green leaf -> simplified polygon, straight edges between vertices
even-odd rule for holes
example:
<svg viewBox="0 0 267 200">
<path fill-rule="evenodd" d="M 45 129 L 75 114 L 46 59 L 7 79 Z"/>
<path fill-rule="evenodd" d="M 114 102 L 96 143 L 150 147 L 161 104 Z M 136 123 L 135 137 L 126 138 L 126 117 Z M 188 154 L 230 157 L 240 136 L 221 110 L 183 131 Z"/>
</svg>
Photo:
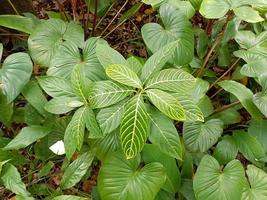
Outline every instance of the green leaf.
<svg viewBox="0 0 267 200">
<path fill-rule="evenodd" d="M 94 111 L 90 108 L 88 106 L 85 114 L 85 122 L 86 126 L 90 133 L 89 134 L 89 138 L 102 138 L 104 135 L 101 130 L 99 125 L 96 119 L 96 117 Z"/>
<path fill-rule="evenodd" d="M 95 82 L 94 86 L 93 86 L 91 95 L 90 96 L 90 105 L 94 108 L 100 108 L 107 107 L 116 103 L 119 102 L 132 94 L 132 93 L 136 91 L 132 88 L 110 81 L 97 81 L 99 82 Z"/>
<path fill-rule="evenodd" d="M 221 120 L 217 119 L 212 119 L 204 123 L 198 122 L 189 123 L 189 122 L 184 123 L 183 132 L 184 141 L 187 148 L 189 150 L 193 152 L 205 152 L 216 143 L 218 139 L 221 135 L 223 131 L 223 123 Z"/>
<path fill-rule="evenodd" d="M 0 62 L 1 62 L 3 51 L 3 45 L 4 44 L 0 43 Z"/>
<path fill-rule="evenodd" d="M 99 40 L 96 45 L 96 53 L 97 57 L 99 60 L 101 64 L 105 69 L 111 65 L 116 64 L 127 66 L 128 64 L 124 57 L 118 52 L 109 46 L 107 42 L 103 40 Z"/>
<path fill-rule="evenodd" d="M 199 121 L 204 122 L 204 117 L 202 111 L 200 109 L 191 99 L 189 95 L 185 95 L 180 93 L 173 93 L 172 95 L 177 99 L 182 106 L 185 112 L 186 118 L 185 122 L 186 121 L 190 122 Z"/>
<path fill-rule="evenodd" d="M 3 94 L 1 90 L 0 91 L 0 122 L 1 122 L 7 126 L 10 124 L 13 114 L 13 103 L 8 103 L 7 101 L 7 97 L 4 95 Z"/>
<path fill-rule="evenodd" d="M 191 1 L 182 1 L 172 0 L 168 0 L 168 4 L 174 5 L 176 7 L 189 19 L 193 17 L 195 14 L 195 10 L 191 3 L 189 2 Z"/>
<path fill-rule="evenodd" d="M 262 170 L 252 165 L 248 165 L 247 168 L 246 172 L 248 179 L 249 183 L 247 183 L 242 196 L 241 200 L 262 200 L 267 198 L 267 174 Z"/>
<path fill-rule="evenodd" d="M 40 170 L 38 173 L 38 176 L 39 178 L 47 176 L 51 170 L 52 170 L 55 165 L 52 161 L 48 161 Z"/>
<path fill-rule="evenodd" d="M 145 88 L 147 89 L 150 88 L 164 90 L 172 92 L 187 92 L 193 88 L 195 84 L 196 80 L 192 75 L 182 70 L 178 69 L 166 69 L 154 74 L 152 78 L 148 80 L 148 81 Z"/>
<path fill-rule="evenodd" d="M 55 98 L 51 100 L 47 103 L 46 104 L 44 108 L 49 112 L 55 114 L 63 114 L 68 112 L 74 109 L 83 105 L 84 103 L 79 100 L 78 98 L 66 97 L 58 97 L 60 98 Z"/>
<path fill-rule="evenodd" d="M 87 108 L 85 107 L 81 107 L 75 112 L 72 118 L 65 131 L 64 140 L 64 142 L 66 153 L 67 158 L 70 159 L 75 152 L 75 150 L 80 150 L 83 144 L 85 127 L 85 119 Z"/>
<path fill-rule="evenodd" d="M 29 82 L 28 83 L 23 90 L 22 93 L 26 100 L 44 117 L 47 117 L 48 115 L 47 111 L 44 108 L 44 107 L 47 102 L 47 100 L 37 82 L 33 80 Z"/>
<path fill-rule="evenodd" d="M 267 116 L 267 95 L 261 92 L 258 93 L 253 96 L 253 102 L 265 117 Z"/>
<path fill-rule="evenodd" d="M 195 195 L 193 189 L 193 181 L 190 179 L 182 179 L 181 187 L 179 191 L 187 200 L 196 200 Z"/>
<path fill-rule="evenodd" d="M 147 139 L 148 135 L 148 127 L 149 121 L 145 106 L 144 101 L 141 95 L 136 95 L 126 104 L 124 114 L 121 122 L 120 129 L 120 130 L 122 149 L 127 159 L 130 159 L 135 157 L 142 149 Z"/>
<path fill-rule="evenodd" d="M 33 67 L 31 60 L 28 54 L 24 53 L 15 53 L 7 57 L 3 63 L 1 73 L 1 80 L 0 78 L 1 83 L 0 85 L 3 89 L 3 93 L 8 97 L 8 103 L 12 101 L 17 97 L 29 80 L 30 79 Z"/>
<path fill-rule="evenodd" d="M 87 100 L 89 96 L 90 95 L 92 82 L 88 79 L 86 78 L 84 73 L 83 73 L 81 69 L 84 66 L 81 64 L 77 64 L 72 71 L 71 77 L 71 81 L 73 88 L 74 91 L 76 95 L 80 97 L 83 101 L 85 103 L 87 103 Z"/>
<path fill-rule="evenodd" d="M 229 108 L 220 112 L 214 114 L 210 117 L 215 118 L 222 120 L 226 126 L 227 125 L 234 124 L 240 122 L 242 118 L 241 117 L 240 113 L 238 112 L 236 108 L 232 107 L 234 108 Z"/>
<path fill-rule="evenodd" d="M 116 151 L 121 148 L 118 131 L 113 131 L 112 133 L 106 134 L 103 138 L 89 139 L 89 143 L 91 151 L 95 154 L 98 159 L 102 161 L 105 160 L 106 157 L 110 156 L 110 154 Z"/>
<path fill-rule="evenodd" d="M 142 67 L 143 69 L 144 60 L 141 58 L 134 56 L 129 56 L 131 57 L 127 58 L 128 65 L 129 65 L 128 67 L 139 76 L 141 75 Z"/>
<path fill-rule="evenodd" d="M 154 162 L 158 162 L 162 164 L 165 167 L 166 171 L 166 181 L 162 188 L 163 189 L 171 193 L 176 193 L 178 190 L 180 186 L 181 179 L 180 174 L 180 172 L 176 164 L 176 160 L 175 159 L 168 156 L 160 151 L 157 145 L 150 144 L 146 144 L 142 152 L 144 162 L 147 164 Z"/>
<path fill-rule="evenodd" d="M 199 11 L 201 15 L 205 17 L 205 18 L 214 19 L 220 18 L 224 16 L 228 11 L 231 7 L 231 4 L 227 1 L 229 0 L 203 0 Z"/>
<path fill-rule="evenodd" d="M 3 160 L 5 161 L 1 161 L 0 164 L 0 175 L 2 170 L 2 169 L 4 165 L 10 161 L 11 160 Z"/>
<path fill-rule="evenodd" d="M 235 131 L 233 135 L 234 137 L 234 139 L 240 153 L 241 152 L 244 156 L 244 157 L 250 161 L 254 164 L 258 166 L 263 166 L 263 162 L 260 161 L 260 159 L 265 157 L 265 154 L 263 149 L 261 145 L 254 136 L 250 135 L 245 132 L 241 131 Z"/>
<path fill-rule="evenodd" d="M 71 84 L 69 80 L 63 78 L 50 76 L 39 76 L 37 79 L 40 85 L 45 92 L 50 96 L 55 98 L 64 97 L 74 97 L 76 96 L 74 92 Z"/>
<path fill-rule="evenodd" d="M 149 139 L 150 140 L 152 144 L 156 144 L 161 151 L 166 154 L 172 157 L 177 159 L 182 160 L 183 156 L 183 151 L 182 144 L 181 144 L 179 136 L 175 127 L 172 120 L 171 120 L 167 117 L 155 109 L 152 109 L 152 106 L 151 109 L 148 109 L 150 121 L 151 121 L 151 125 Z"/>
<path fill-rule="evenodd" d="M 70 195 L 63 195 L 59 196 L 52 198 L 52 200 L 91 200 L 88 198 L 81 197 Z"/>
<path fill-rule="evenodd" d="M 152 74 L 157 72 L 161 70 L 165 65 L 172 57 L 174 53 L 176 42 L 171 42 L 171 43 L 166 45 L 154 53 L 146 62 L 143 67 L 141 75 L 141 79 L 143 82 L 144 83 L 150 78 Z"/>
<path fill-rule="evenodd" d="M 6 27 L 12 29 L 24 32 L 30 34 L 32 33 L 35 27 L 35 25 L 34 21 L 30 18 L 17 15 L 0 15 L 0 26 Z"/>
<path fill-rule="evenodd" d="M 226 165 L 222 171 L 218 161 L 211 156 L 207 155 L 202 158 L 202 159 L 196 173 L 194 177 L 193 185 L 195 194 L 197 200 L 212 200 L 216 199 L 227 200 L 241 199 L 241 196 L 243 188 L 245 175 L 244 174 L 244 170 L 241 163 L 237 160 L 233 160 Z"/>
<path fill-rule="evenodd" d="M 60 187 L 63 189 L 66 189 L 75 186 L 81 179 L 86 173 L 91 165 L 94 158 L 94 157 L 91 152 L 86 152 L 81 155 L 67 167 L 63 175 L 60 183 Z"/>
<path fill-rule="evenodd" d="M 257 120 L 253 119 L 249 124 L 248 133 L 256 138 L 258 142 L 260 142 L 263 148 L 265 153 L 267 153 L 267 134 L 265 134 L 267 131 L 267 121 L 262 119 L 263 120 Z"/>
<path fill-rule="evenodd" d="M 250 23 L 255 23 L 259 22 L 264 21 L 264 17 L 263 19 L 259 14 L 258 11 L 254 10 L 252 7 L 246 6 L 241 6 L 243 7 L 234 8 L 233 10 L 236 16 L 237 16 L 243 20 Z"/>
<path fill-rule="evenodd" d="M 122 84 L 136 88 L 142 88 L 142 84 L 136 73 L 127 67 L 123 65 L 117 64 L 112 64 L 106 68 L 106 74 L 112 79 Z"/>
<path fill-rule="evenodd" d="M 35 63 L 45 67 L 49 67 L 52 59 L 55 55 L 61 45 L 66 41 L 71 42 L 78 45 L 78 46 L 82 46 L 84 39 L 83 31 L 81 27 L 73 22 L 67 23 L 59 19 L 48 19 L 50 20 L 45 20 L 38 24 L 35 30 L 33 31 L 28 40 L 28 45 L 31 57 Z"/>
<path fill-rule="evenodd" d="M 222 140 L 218 143 L 214 152 L 214 154 L 213 156 L 218 160 L 220 164 L 226 164 L 232 160 L 236 158 L 238 151 L 237 147 L 233 138 L 234 137 L 228 136 L 224 136 Z"/>
<path fill-rule="evenodd" d="M 21 177 L 16 167 L 10 164 L 5 164 L 2 171 L 1 176 L 1 180 L 2 182 L 5 187 L 6 188 L 16 194 L 21 195 L 26 197 L 31 195 L 30 194 L 26 189 L 26 187 L 24 183 L 22 182 Z"/>
<path fill-rule="evenodd" d="M 98 178 L 98 188 L 100 193 L 101 199 L 109 200 L 118 199 L 125 199 L 132 200 L 136 199 L 149 200 L 153 200 L 163 184 L 165 183 L 166 177 L 165 170 L 162 164 L 154 162 L 148 164 L 141 168 L 139 168 L 140 160 L 139 156 L 130 160 L 126 160 L 124 156 L 120 152 L 116 152 L 106 159 L 103 164 L 100 170 Z"/>
<path fill-rule="evenodd" d="M 32 126 L 30 127 L 26 127 L 22 129 L 20 133 L 3 148 L 4 150 L 8 150 L 19 149 L 24 148 L 38 140 L 44 137 L 50 133 L 51 131 L 49 128 L 41 126 Z"/>
<path fill-rule="evenodd" d="M 182 121 L 186 120 L 185 112 L 182 106 L 176 98 L 170 94 L 160 90 L 156 89 L 150 89 L 145 91 L 150 100 L 159 110 L 172 119 L 179 120 L 177 121 Z"/>
<path fill-rule="evenodd" d="M 113 131 L 118 127 L 119 127 L 124 111 L 124 107 L 126 103 L 125 101 L 122 102 L 117 104 L 113 106 L 105 108 L 100 110 L 96 117 L 96 118 L 103 133 L 105 135 L 112 132 Z"/>
<path fill-rule="evenodd" d="M 175 46 L 175 51 L 173 59 L 174 63 L 178 65 L 184 65 L 189 63 L 193 59 L 194 51 L 194 39 L 193 32 L 191 24 L 187 18 L 181 10 L 172 5 L 167 4 L 163 4 L 160 8 L 160 13 L 161 19 L 164 25 L 164 28 L 160 25 L 156 23 L 151 23 L 145 24 L 142 28 L 142 35 L 145 42 L 149 49 L 154 53 L 160 49 L 165 45 L 175 41 L 176 45 Z"/>
<path fill-rule="evenodd" d="M 260 113 L 257 107 L 253 104 L 252 100 L 253 94 L 250 90 L 243 85 L 237 82 L 230 80 L 225 80 L 227 81 L 222 81 L 218 83 L 223 89 L 231 93 L 236 96 L 241 103 L 244 107 L 251 115 L 257 119 L 261 118 L 262 115 Z"/>
</svg>

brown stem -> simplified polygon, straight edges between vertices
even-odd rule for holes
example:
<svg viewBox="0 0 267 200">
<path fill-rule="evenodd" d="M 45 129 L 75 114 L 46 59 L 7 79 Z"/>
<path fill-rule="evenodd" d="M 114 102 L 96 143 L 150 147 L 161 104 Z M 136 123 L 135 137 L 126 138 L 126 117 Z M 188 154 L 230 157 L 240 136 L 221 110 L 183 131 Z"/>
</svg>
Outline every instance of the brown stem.
<svg viewBox="0 0 267 200">
<path fill-rule="evenodd" d="M 240 104 L 240 101 L 236 101 L 230 104 L 226 105 L 225 105 L 215 110 L 214 111 L 211 115 L 215 114 L 219 112 L 221 112 L 225 110 Z"/>
<path fill-rule="evenodd" d="M 69 22 L 69 19 L 65 11 L 64 6 L 58 1 L 60 0 L 55 0 L 58 6 L 60 13 L 64 15 L 68 22 Z"/>
<path fill-rule="evenodd" d="M 220 43 L 222 40 L 227 27 L 227 25 L 229 21 L 231 18 L 230 14 L 229 16 L 228 14 L 226 21 L 226 23 L 225 23 L 223 28 L 221 32 L 218 36 L 211 48 L 208 52 L 200 69 L 196 72 L 196 76 L 199 77 L 201 77 L 203 75 L 206 65 L 207 65 L 210 58 L 210 57 L 215 49 Z"/>
<path fill-rule="evenodd" d="M 18 11 L 14 5 L 11 0 L 8 0 L 8 2 L 11 6 L 14 11 L 17 15 L 20 15 Z"/>
<path fill-rule="evenodd" d="M 213 87 L 224 77 L 237 65 L 240 60 L 240 58 L 239 58 L 226 70 L 228 71 L 226 71 L 214 82 L 210 85 L 209 89 L 211 89 Z"/>
<path fill-rule="evenodd" d="M 124 4 L 123 5 L 116 14 L 105 29 L 104 29 L 100 35 L 101 36 L 107 31 L 105 30 L 109 30 L 108 29 L 116 18 L 127 4 L 129 0 L 126 0 Z"/>
<path fill-rule="evenodd" d="M 85 38 L 89 37 L 88 36 L 88 28 L 89 18 L 90 8 L 91 0 L 88 1 L 87 9 L 86 18 L 84 26 Z"/>
<path fill-rule="evenodd" d="M 95 31 L 97 16 L 98 4 L 98 0 L 95 0 L 95 10 L 94 15 L 93 26 L 92 35 L 94 36 L 95 35 Z"/>
<path fill-rule="evenodd" d="M 113 7 L 115 5 L 116 1 L 114 1 L 105 13 L 101 18 L 96 25 L 95 29 L 99 28 L 98 27 L 105 18 L 109 12 Z"/>
</svg>

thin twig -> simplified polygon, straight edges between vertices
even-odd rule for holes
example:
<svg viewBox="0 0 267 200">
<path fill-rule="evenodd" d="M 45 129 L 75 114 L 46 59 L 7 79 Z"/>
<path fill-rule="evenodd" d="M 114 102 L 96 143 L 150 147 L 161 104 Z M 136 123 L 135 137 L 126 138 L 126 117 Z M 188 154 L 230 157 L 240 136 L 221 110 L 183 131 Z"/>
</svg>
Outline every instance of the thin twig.
<svg viewBox="0 0 267 200">
<path fill-rule="evenodd" d="M 232 16 L 228 15 L 225 23 L 223 28 L 221 32 L 218 36 L 211 48 L 208 52 L 201 67 L 197 72 L 196 76 L 199 77 L 201 77 L 203 75 L 206 65 L 207 65 L 210 58 L 210 57 L 215 49 L 220 43 L 222 40 L 227 27 L 228 22 L 230 21 L 231 17 Z"/>
<path fill-rule="evenodd" d="M 98 27 L 105 18 L 109 12 L 113 7 L 115 5 L 116 1 L 114 1 L 105 13 L 101 18 L 97 24 L 96 25 L 95 29 L 99 28 Z"/>
<path fill-rule="evenodd" d="M 212 99 L 219 93 L 224 89 L 222 88 L 221 88 L 213 94 L 210 98 L 211 99 Z"/>
<path fill-rule="evenodd" d="M 95 30 L 97 17 L 98 4 L 98 0 L 95 0 L 95 10 L 94 14 L 93 27 L 92 34 L 94 37 L 95 34 L 95 32 L 96 28 Z"/>
<path fill-rule="evenodd" d="M 63 12 L 63 14 L 69 23 L 69 19 L 65 11 L 64 6 L 58 1 L 60 0 L 55 0 L 58 5 L 59 11 L 60 9 L 61 15 Z"/>
<path fill-rule="evenodd" d="M 88 3 L 87 7 L 86 18 L 84 26 L 85 37 L 87 38 L 88 34 L 87 36 L 88 27 L 89 19 L 90 8 L 91 0 L 89 0 Z"/>
<path fill-rule="evenodd" d="M 210 85 L 209 89 L 211 89 L 213 87 L 224 77 L 237 65 L 240 60 L 240 58 L 239 58 L 226 70 L 228 71 L 226 71 L 214 82 Z"/>
<path fill-rule="evenodd" d="M 211 115 L 215 114 L 219 112 L 221 112 L 225 110 L 240 104 L 240 101 L 236 101 L 230 104 L 226 105 L 225 105 L 215 110 L 214 111 Z"/>
<path fill-rule="evenodd" d="M 14 11 L 17 15 L 20 15 L 18 11 L 14 5 L 11 1 L 12 0 L 8 0 L 8 2 L 11 6 Z"/>
<path fill-rule="evenodd" d="M 126 0 L 125 2 L 116 14 L 105 29 L 104 29 L 100 35 L 101 36 L 106 32 L 113 22 L 117 17 L 123 9 L 127 4 L 129 0 Z M 114 31 L 113 29 L 112 31 Z"/>
</svg>

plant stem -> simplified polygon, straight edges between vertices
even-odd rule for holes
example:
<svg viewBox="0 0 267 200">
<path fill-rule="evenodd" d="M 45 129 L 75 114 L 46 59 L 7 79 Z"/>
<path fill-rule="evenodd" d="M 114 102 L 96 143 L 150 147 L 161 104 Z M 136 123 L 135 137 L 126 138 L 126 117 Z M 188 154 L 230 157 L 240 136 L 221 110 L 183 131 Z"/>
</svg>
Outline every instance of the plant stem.
<svg viewBox="0 0 267 200">
<path fill-rule="evenodd" d="M 230 104 L 226 105 L 225 105 L 215 110 L 214 111 L 211 115 L 215 114 L 219 112 L 221 112 L 225 110 L 240 104 L 240 101 L 236 101 Z"/>
<path fill-rule="evenodd" d="M 14 5 L 11 1 L 12 0 L 8 0 L 8 2 L 11 6 L 14 11 L 17 15 L 20 15 L 18 11 Z"/>
<path fill-rule="evenodd" d="M 113 2 L 111 6 L 109 6 L 108 10 L 104 13 L 106 14 L 104 14 L 96 25 L 95 29 L 99 28 L 98 27 L 105 18 L 109 12 L 113 7 L 115 5 L 116 1 L 114 2 Z"/>
<path fill-rule="evenodd" d="M 222 40 L 227 27 L 227 25 L 230 19 L 231 19 L 230 15 L 228 15 L 225 23 L 223 28 L 221 32 L 218 36 L 211 48 L 208 52 L 200 69 L 196 72 L 196 76 L 198 77 L 202 77 L 203 74 L 206 66 L 207 65 L 210 58 L 212 54 L 215 49 L 220 43 Z"/>
<path fill-rule="evenodd" d="M 237 65 L 240 60 L 240 58 L 239 58 L 226 70 L 228 71 L 226 71 L 214 82 L 213 82 L 209 88 L 209 90 L 213 87 L 224 77 Z"/>
<path fill-rule="evenodd" d="M 90 8 L 91 0 L 89 0 L 88 3 L 87 7 L 86 18 L 84 26 L 84 31 L 86 39 L 88 35 L 87 33 L 88 29 L 89 18 Z"/>
<path fill-rule="evenodd" d="M 224 89 L 222 88 L 221 88 L 213 94 L 210 98 L 211 99 L 212 99 L 219 93 Z"/>
<path fill-rule="evenodd" d="M 92 35 L 94 36 L 95 35 L 95 31 L 97 16 L 98 4 L 98 0 L 95 0 L 95 10 L 94 15 L 93 26 Z"/>
<path fill-rule="evenodd" d="M 129 0 L 126 0 L 124 4 L 123 5 L 116 14 L 105 29 L 104 29 L 100 35 L 101 36 L 107 31 L 105 30 L 109 30 L 108 29 L 116 18 L 120 13 L 122 10 L 127 4 Z"/>
<path fill-rule="evenodd" d="M 60 0 L 56 0 L 56 2 L 58 5 L 58 7 L 60 11 L 60 13 L 64 15 L 68 22 L 69 22 L 69 19 L 64 9 L 64 6 L 58 1 Z"/>
</svg>

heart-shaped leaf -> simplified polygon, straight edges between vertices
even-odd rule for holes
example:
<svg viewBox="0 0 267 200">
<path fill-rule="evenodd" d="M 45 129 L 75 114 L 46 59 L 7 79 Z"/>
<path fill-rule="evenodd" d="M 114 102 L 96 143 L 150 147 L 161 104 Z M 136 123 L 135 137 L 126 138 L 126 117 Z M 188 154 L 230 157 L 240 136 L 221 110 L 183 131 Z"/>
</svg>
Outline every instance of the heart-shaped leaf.
<svg viewBox="0 0 267 200">
<path fill-rule="evenodd" d="M 221 135 L 223 131 L 223 122 L 220 120 L 216 119 L 212 119 L 204 123 L 198 122 L 189 123 L 189 122 L 184 123 L 183 131 L 183 135 L 185 143 L 187 149 L 194 152 L 199 152 L 197 151 L 204 152 L 208 150 L 208 149 L 216 143 L 218 139 Z"/>
<path fill-rule="evenodd" d="M 161 48 L 168 43 L 176 41 L 176 46 L 173 60 L 175 64 L 180 65 L 184 65 L 188 63 L 193 59 L 194 49 L 194 39 L 193 34 L 192 27 L 189 21 L 185 15 L 179 9 L 172 5 L 168 4 L 163 4 L 160 8 L 160 14 L 164 27 L 159 24 L 155 23 L 148 23 L 142 27 L 142 35 L 146 44 L 151 51 L 154 52 L 158 51 Z"/>
<path fill-rule="evenodd" d="M 0 87 L 2 87 L 3 91 L 3 92 L 7 97 L 9 102 L 13 101 L 19 94 L 22 90 L 29 80 L 31 76 L 33 67 L 31 60 L 28 54 L 24 53 L 14 53 L 6 58 L 3 64 L 0 75 Z"/>
<path fill-rule="evenodd" d="M 222 171 L 218 161 L 211 156 L 207 155 L 202 158 L 202 159 L 199 165 L 196 173 L 194 177 L 193 184 L 195 195 L 197 200 L 212 200 L 216 199 L 225 200 L 241 199 L 242 190 L 243 190 L 245 176 L 244 174 L 244 170 L 241 163 L 237 160 L 233 160 L 226 165 Z"/>
<path fill-rule="evenodd" d="M 116 152 L 108 157 L 104 162 L 100 170 L 98 178 L 98 188 L 100 193 L 101 199 L 109 200 L 120 199 L 125 199 L 132 200 L 136 199 L 141 200 L 153 200 L 163 184 L 165 183 L 166 177 L 165 170 L 162 164 L 156 162 L 150 163 L 139 169 L 140 160 L 140 156 L 130 160 L 126 160 L 124 156 L 121 152 Z"/>
</svg>

